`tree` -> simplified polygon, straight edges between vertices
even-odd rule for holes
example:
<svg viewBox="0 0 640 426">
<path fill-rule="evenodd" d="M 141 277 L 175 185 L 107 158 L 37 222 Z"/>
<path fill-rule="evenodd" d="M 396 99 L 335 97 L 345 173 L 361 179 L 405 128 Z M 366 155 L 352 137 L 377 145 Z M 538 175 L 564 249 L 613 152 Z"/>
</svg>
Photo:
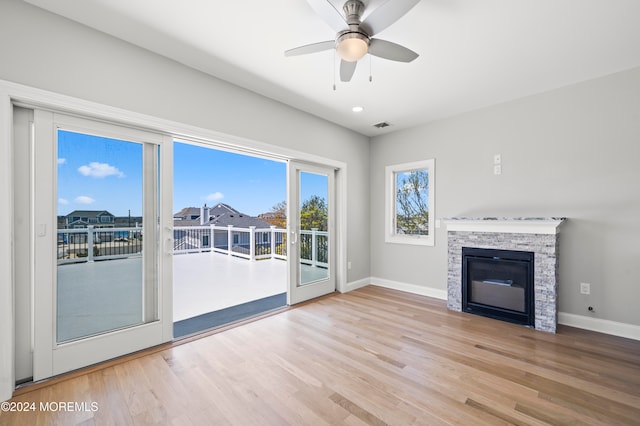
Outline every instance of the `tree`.
<svg viewBox="0 0 640 426">
<path fill-rule="evenodd" d="M 303 202 L 300 215 L 300 221 L 301 229 L 305 230 L 309 230 L 316 228 L 321 231 L 328 231 L 328 208 L 325 199 L 317 195 L 313 195 L 307 200 Z"/>
<path fill-rule="evenodd" d="M 428 235 L 428 221 L 429 217 L 428 206 L 428 174 L 427 170 L 412 170 L 412 171 L 400 174 L 397 174 L 396 193 L 396 233 L 401 234 Z"/>
<path fill-rule="evenodd" d="M 328 228 L 328 208 L 325 199 L 319 196 L 315 195 L 303 202 L 300 213 L 300 225 L 302 230 L 309 230 L 316 228 L 321 231 L 326 231 Z M 269 215 L 264 215 L 261 219 L 279 228 L 286 228 L 287 218 L 287 205 L 286 201 L 281 201 L 272 207 Z"/>
<path fill-rule="evenodd" d="M 286 201 L 281 201 L 272 207 L 269 215 L 261 218 L 265 221 L 278 228 L 285 229 L 287 222 L 287 205 Z"/>
</svg>

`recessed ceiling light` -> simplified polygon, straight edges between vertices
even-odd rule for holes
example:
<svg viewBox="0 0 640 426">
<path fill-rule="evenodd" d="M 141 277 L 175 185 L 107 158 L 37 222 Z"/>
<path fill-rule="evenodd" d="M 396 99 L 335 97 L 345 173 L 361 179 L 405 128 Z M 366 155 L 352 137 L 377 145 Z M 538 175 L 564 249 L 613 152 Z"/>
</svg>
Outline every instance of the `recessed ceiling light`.
<svg viewBox="0 0 640 426">
<path fill-rule="evenodd" d="M 365 109 L 361 106 L 354 106 L 352 109 L 353 112 L 358 113 L 363 111 Z"/>
</svg>

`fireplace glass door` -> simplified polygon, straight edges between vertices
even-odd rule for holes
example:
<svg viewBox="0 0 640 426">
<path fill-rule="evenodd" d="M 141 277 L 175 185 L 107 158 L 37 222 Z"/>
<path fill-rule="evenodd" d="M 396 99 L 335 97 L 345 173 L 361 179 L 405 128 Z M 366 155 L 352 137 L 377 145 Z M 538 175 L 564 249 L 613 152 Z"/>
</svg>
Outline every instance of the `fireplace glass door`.
<svg viewBox="0 0 640 426">
<path fill-rule="evenodd" d="M 464 311 L 526 325 L 533 325 L 533 253 L 527 252 L 471 248 L 464 247 L 463 252 L 463 307 Z"/>
</svg>

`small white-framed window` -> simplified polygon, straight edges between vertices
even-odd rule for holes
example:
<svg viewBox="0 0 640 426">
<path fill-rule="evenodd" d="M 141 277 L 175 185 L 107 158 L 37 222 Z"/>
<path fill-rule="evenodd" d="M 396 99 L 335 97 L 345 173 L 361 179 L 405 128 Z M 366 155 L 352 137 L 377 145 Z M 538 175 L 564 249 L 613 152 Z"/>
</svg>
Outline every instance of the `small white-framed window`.
<svg viewBox="0 0 640 426">
<path fill-rule="evenodd" d="M 434 246 L 434 219 L 435 215 L 434 206 L 435 171 L 434 159 L 419 161 L 387 166 L 385 170 L 385 241 L 392 243 Z"/>
</svg>

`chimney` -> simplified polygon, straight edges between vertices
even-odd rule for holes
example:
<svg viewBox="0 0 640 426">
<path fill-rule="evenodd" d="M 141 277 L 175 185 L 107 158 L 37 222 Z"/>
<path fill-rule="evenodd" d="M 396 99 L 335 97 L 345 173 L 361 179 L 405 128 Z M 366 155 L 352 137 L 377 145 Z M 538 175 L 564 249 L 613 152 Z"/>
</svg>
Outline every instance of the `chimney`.
<svg viewBox="0 0 640 426">
<path fill-rule="evenodd" d="M 200 209 L 200 225 L 204 225 L 208 223 L 210 218 L 210 211 L 206 204 Z"/>
</svg>

